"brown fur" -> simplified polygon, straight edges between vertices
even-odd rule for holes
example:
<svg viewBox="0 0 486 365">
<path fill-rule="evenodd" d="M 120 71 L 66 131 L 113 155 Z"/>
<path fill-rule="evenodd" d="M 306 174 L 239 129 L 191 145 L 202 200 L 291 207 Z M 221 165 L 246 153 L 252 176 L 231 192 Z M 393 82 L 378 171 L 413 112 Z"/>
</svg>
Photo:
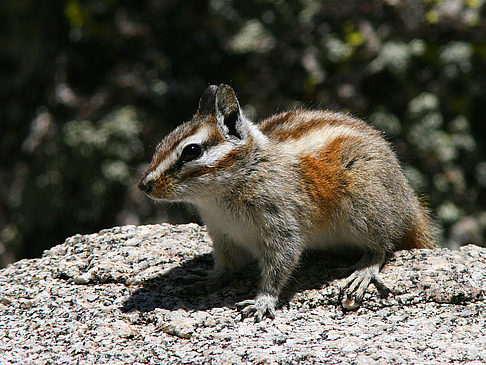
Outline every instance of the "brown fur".
<svg viewBox="0 0 486 365">
<path fill-rule="evenodd" d="M 295 118 L 297 111 L 290 111 L 284 113 L 278 114 L 266 119 L 260 123 L 260 130 L 267 135 L 271 135 L 275 130 L 289 122 Z"/>
<path fill-rule="evenodd" d="M 225 140 L 224 139 L 219 130 L 218 131 L 216 127 L 213 129 L 212 129 L 207 141 L 205 145 L 207 147 L 211 147 L 223 142 Z"/>
<path fill-rule="evenodd" d="M 337 138 L 328 145 L 316 156 L 310 155 L 306 155 L 301 158 L 300 166 L 305 184 L 312 201 L 317 205 L 319 212 L 319 219 L 324 220 L 331 219 L 339 206 L 342 197 L 346 190 L 348 182 L 341 160 L 340 153 L 340 146 L 345 138 Z"/>
<path fill-rule="evenodd" d="M 425 209 L 420 204 L 420 211 L 413 220 L 409 228 L 405 233 L 397 249 L 398 250 L 423 249 L 428 249 L 435 248 L 434 237 L 436 234 L 428 216 Z"/>
<path fill-rule="evenodd" d="M 174 185 L 175 180 L 174 179 L 170 174 L 168 174 L 161 177 L 155 181 L 153 188 L 153 193 L 158 195 L 161 196 L 170 196 L 172 190 Z"/>
</svg>

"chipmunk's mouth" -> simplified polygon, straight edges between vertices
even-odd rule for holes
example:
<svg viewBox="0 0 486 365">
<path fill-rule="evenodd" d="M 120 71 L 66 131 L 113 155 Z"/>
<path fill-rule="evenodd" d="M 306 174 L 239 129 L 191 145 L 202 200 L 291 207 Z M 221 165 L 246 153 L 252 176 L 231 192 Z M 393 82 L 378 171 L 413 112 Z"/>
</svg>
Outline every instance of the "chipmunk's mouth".
<svg viewBox="0 0 486 365">
<path fill-rule="evenodd" d="M 150 196 L 150 194 L 153 190 L 153 181 L 146 181 L 146 179 L 143 179 L 143 178 L 139 180 L 138 184 L 138 188 L 143 192 L 149 196 Z"/>
<path fill-rule="evenodd" d="M 149 179 L 145 176 L 140 179 L 137 185 L 139 189 L 143 192 L 150 198 L 154 200 L 158 200 L 171 201 L 174 199 L 174 190 L 172 184 L 171 185 L 172 179 L 166 176 L 162 178 L 154 179 Z"/>
</svg>

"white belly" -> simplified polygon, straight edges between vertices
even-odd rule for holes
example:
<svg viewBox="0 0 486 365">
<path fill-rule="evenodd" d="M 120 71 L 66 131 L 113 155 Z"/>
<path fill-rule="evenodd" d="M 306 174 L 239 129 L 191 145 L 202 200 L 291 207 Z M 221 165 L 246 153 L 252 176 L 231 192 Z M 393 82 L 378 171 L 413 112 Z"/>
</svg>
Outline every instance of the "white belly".
<svg viewBox="0 0 486 365">
<path fill-rule="evenodd" d="M 260 233 L 251 223 L 244 219 L 235 216 L 227 209 L 216 204 L 207 203 L 198 205 L 202 220 L 207 226 L 210 231 L 229 238 L 232 242 L 246 249 L 256 258 L 260 256 L 262 240 Z M 324 226 L 313 233 L 308 235 L 304 233 L 302 245 L 304 249 L 309 249 L 330 250 L 336 252 L 344 252 L 352 250 L 360 243 L 359 234 L 353 226 L 341 225 L 337 227 L 329 226 Z"/>
<path fill-rule="evenodd" d="M 210 232 L 216 232 L 229 238 L 232 242 L 245 248 L 255 257 L 259 257 L 261 238 L 255 227 L 242 219 L 238 219 L 230 212 L 218 206 L 211 204 L 207 204 L 202 207 L 199 207 L 200 214 L 203 221 L 207 226 Z"/>
</svg>

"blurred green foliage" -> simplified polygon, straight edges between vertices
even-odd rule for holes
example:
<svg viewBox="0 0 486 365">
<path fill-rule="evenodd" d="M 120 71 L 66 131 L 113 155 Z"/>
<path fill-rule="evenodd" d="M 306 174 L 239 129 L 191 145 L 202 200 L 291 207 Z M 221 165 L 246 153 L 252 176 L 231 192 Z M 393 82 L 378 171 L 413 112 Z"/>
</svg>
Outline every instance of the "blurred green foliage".
<svg viewBox="0 0 486 365">
<path fill-rule="evenodd" d="M 292 107 L 341 109 L 366 119 L 384 132 L 401 158 L 406 174 L 444 227 L 444 244 L 453 247 L 469 242 L 484 244 L 486 221 L 486 162 L 484 116 L 486 112 L 486 0 L 376 0 L 364 1 L 272 0 L 130 1 L 112 0 L 68 0 L 22 1 L 6 0 L 0 3 L 0 13 L 4 15 L 0 28 L 0 224 L 0 266 L 22 257 L 32 257 L 71 234 L 90 232 L 112 225 L 170 220 L 181 221 L 191 218 L 178 207 L 153 206 L 133 187 L 159 139 L 196 110 L 199 95 L 209 83 L 227 82 L 237 90 L 246 113 L 255 120 Z"/>
</svg>

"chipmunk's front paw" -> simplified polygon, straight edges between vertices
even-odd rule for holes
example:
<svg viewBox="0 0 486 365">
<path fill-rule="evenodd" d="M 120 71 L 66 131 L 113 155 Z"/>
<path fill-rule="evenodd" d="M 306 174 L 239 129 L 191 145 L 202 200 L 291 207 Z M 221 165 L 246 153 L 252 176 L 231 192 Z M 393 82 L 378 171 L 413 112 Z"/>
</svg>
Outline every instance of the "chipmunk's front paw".
<svg viewBox="0 0 486 365">
<path fill-rule="evenodd" d="M 216 291 L 228 285 L 231 280 L 231 276 L 229 274 L 221 273 L 212 273 L 206 276 L 195 277 L 188 281 L 191 285 L 184 286 L 183 293 L 187 295 L 195 295 L 208 294 Z"/>
<path fill-rule="evenodd" d="M 208 280 L 208 278 L 210 274 L 210 272 L 206 270 L 197 268 L 199 269 L 187 269 L 184 273 L 180 274 L 174 276 L 173 281 L 178 284 L 192 284 Z"/>
<path fill-rule="evenodd" d="M 237 303 L 237 307 L 241 308 L 242 319 L 249 317 L 254 316 L 255 322 L 259 322 L 265 317 L 269 318 L 274 319 L 276 314 L 276 310 L 277 298 L 273 296 L 263 294 L 265 295 L 259 295 L 254 299 L 247 300 Z"/>
<path fill-rule="evenodd" d="M 365 293 L 370 283 L 373 283 L 383 297 L 385 297 L 392 292 L 385 283 L 379 276 L 378 267 L 371 267 L 357 270 L 344 280 L 344 282 L 341 288 L 342 301 L 342 305 L 345 309 L 352 310 L 357 309 L 360 305 L 363 299 Z"/>
</svg>

